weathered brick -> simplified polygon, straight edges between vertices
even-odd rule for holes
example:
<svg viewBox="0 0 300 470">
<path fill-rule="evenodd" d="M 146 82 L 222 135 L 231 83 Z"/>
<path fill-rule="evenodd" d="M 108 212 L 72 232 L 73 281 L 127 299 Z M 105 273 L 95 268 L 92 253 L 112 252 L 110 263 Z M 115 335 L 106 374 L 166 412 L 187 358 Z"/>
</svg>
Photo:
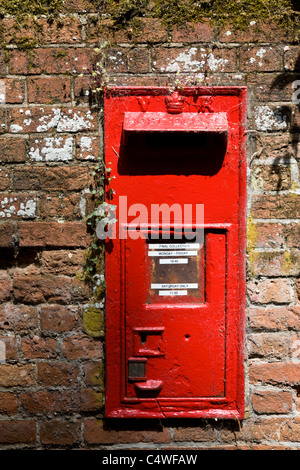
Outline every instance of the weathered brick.
<svg viewBox="0 0 300 470">
<path fill-rule="evenodd" d="M 19 242 L 21 247 L 76 247 L 74 248 L 85 247 L 88 245 L 88 237 L 85 225 L 81 222 L 66 222 L 62 223 L 54 222 L 25 222 L 23 223 L 19 223 Z"/>
<path fill-rule="evenodd" d="M 223 443 L 227 443 L 231 442 L 236 439 L 237 442 L 242 441 L 251 442 L 252 445 L 255 442 L 260 443 L 265 440 L 269 441 L 273 441 L 277 442 L 280 428 L 286 419 L 277 417 L 273 418 L 268 416 L 264 418 L 262 417 L 253 417 L 248 419 L 244 421 L 241 427 L 232 429 L 226 429 L 225 427 L 220 430 L 220 435 Z"/>
<path fill-rule="evenodd" d="M 257 150 L 260 154 L 260 158 L 272 158 L 275 164 L 279 162 L 281 163 L 285 162 L 289 163 L 291 159 L 295 156 L 295 141 L 293 135 L 287 133 L 275 134 L 261 133 L 256 141 L 257 145 Z"/>
<path fill-rule="evenodd" d="M 300 232 L 300 224 L 298 223 L 289 223 L 289 224 L 285 226 L 286 243 L 288 247 L 292 247 L 299 248 Z"/>
<path fill-rule="evenodd" d="M 248 92 L 259 102 L 264 101 L 264 102 L 273 101 L 289 101 L 294 92 L 293 86 L 293 82 L 297 80 L 297 76 L 293 77 L 289 75 L 289 79 L 287 81 L 286 73 L 278 74 L 278 72 L 264 72 L 256 71 L 254 72 L 246 72 L 246 84 L 248 88 Z"/>
<path fill-rule="evenodd" d="M 84 422 L 85 429 L 84 432 L 85 441 L 89 444 L 115 444 L 151 442 L 152 443 L 169 443 L 171 438 L 169 428 L 164 428 L 160 425 L 150 423 L 148 424 L 136 422 L 130 425 L 125 423 L 121 423 L 117 426 L 106 424 L 101 420 L 98 420 L 94 418 L 87 418 Z"/>
<path fill-rule="evenodd" d="M 17 302 L 21 302 L 27 304 L 35 304 L 49 302 L 63 304 L 86 300 L 89 294 L 89 288 L 82 282 L 72 278 L 66 277 L 42 276 L 34 275 L 36 276 L 20 276 L 15 276 L 13 286 L 14 297 Z"/>
<path fill-rule="evenodd" d="M 38 326 L 38 313 L 36 308 L 34 307 L 22 305 L 16 305 L 8 303 L 0 305 L 0 329 L 6 330 L 10 330 L 21 333 L 27 332 L 32 330 L 34 331 Z"/>
<path fill-rule="evenodd" d="M 102 343 L 98 340 L 91 338 L 86 335 L 73 335 L 64 339 L 61 350 L 63 357 L 69 360 L 72 360 L 80 358 L 83 359 L 99 359 L 103 357 L 103 348 Z"/>
<path fill-rule="evenodd" d="M 9 392 L 0 392 L 0 413 L 2 414 L 9 415 L 13 415 L 18 413 L 18 406 L 19 402 L 17 394 Z"/>
<path fill-rule="evenodd" d="M 41 44 L 58 44 L 65 43 L 72 44 L 81 42 L 81 26 L 80 19 L 73 16 L 69 17 L 60 18 L 59 22 L 55 21 L 51 23 L 46 19 L 38 19 L 37 22 L 39 26 L 38 33 L 38 39 Z"/>
<path fill-rule="evenodd" d="M 10 171 L 7 167 L 4 167 L 0 168 L 0 191 L 5 191 L 9 189 L 10 183 Z"/>
<path fill-rule="evenodd" d="M 20 443 L 27 444 L 31 444 L 35 443 L 36 437 L 36 422 L 29 420 L 0 420 L 0 444 L 15 444 Z"/>
<path fill-rule="evenodd" d="M 235 50 L 229 49 L 216 48 L 210 51 L 202 47 L 190 47 L 180 48 L 171 47 L 167 48 L 158 48 L 153 51 L 152 64 L 154 70 L 161 72 L 204 72 L 206 71 L 210 73 L 223 72 L 234 72 L 236 69 L 236 54 Z"/>
<path fill-rule="evenodd" d="M 44 73 L 47 74 L 74 74 L 76 75 L 84 72 L 91 67 L 94 54 L 92 49 L 83 47 L 75 48 L 45 48 L 41 47 L 28 52 L 16 50 L 9 51 L 9 73 L 17 75 L 35 75 Z"/>
<path fill-rule="evenodd" d="M 92 412 L 99 411 L 102 409 L 103 405 L 103 393 L 100 391 L 96 389 L 88 388 L 82 388 L 80 392 L 81 406 L 81 411 L 86 412 Z"/>
<path fill-rule="evenodd" d="M 285 334 L 281 333 L 256 333 L 254 334 L 250 334 L 247 339 L 248 347 L 249 357 L 254 357 L 275 358 L 280 359 L 288 356 L 289 348 L 289 340 Z"/>
<path fill-rule="evenodd" d="M 5 222 L 0 224 L 0 247 L 8 247 L 12 246 L 13 243 L 14 227 L 11 223 L 7 222 Z"/>
<path fill-rule="evenodd" d="M 57 220 L 60 219 L 65 221 L 69 221 L 76 220 L 80 219 L 86 215 L 85 204 L 86 196 L 84 196 L 79 193 L 70 193 L 64 193 L 57 195 L 57 193 L 48 193 L 41 195 L 39 203 L 39 213 L 40 219 L 45 220 L 53 219 Z"/>
<path fill-rule="evenodd" d="M 299 60 L 299 47 L 297 46 L 288 46 L 285 48 L 284 57 L 284 69 L 287 71 L 293 71 L 299 73 L 300 69 Z"/>
<path fill-rule="evenodd" d="M 84 263 L 84 250 L 74 250 L 72 251 L 68 250 L 57 250 L 53 251 L 44 251 L 41 256 L 41 269 L 43 273 L 55 274 L 68 275 L 75 275 L 80 269 Z"/>
<path fill-rule="evenodd" d="M 270 223 L 266 222 L 264 223 L 258 222 L 253 225 L 252 236 L 252 242 L 255 248 L 261 248 L 259 249 L 265 248 L 282 249 L 284 246 L 284 225 L 279 223 Z"/>
<path fill-rule="evenodd" d="M 262 275 L 265 276 L 298 276 L 300 273 L 300 254 L 299 250 L 290 250 L 292 251 L 278 252 L 274 251 L 258 252 L 252 252 L 249 258 L 250 269 L 252 273 L 256 276 Z"/>
<path fill-rule="evenodd" d="M 26 141 L 24 138 L 14 137 L 0 137 L 0 163 L 17 163 L 25 161 L 26 149 Z"/>
<path fill-rule="evenodd" d="M 300 418 L 296 416 L 294 419 L 284 423 L 280 430 L 280 440 L 284 441 L 299 442 L 300 438 Z"/>
<path fill-rule="evenodd" d="M 11 287 L 12 285 L 10 276 L 4 273 L 2 274 L 0 274 L 0 302 L 4 302 L 10 300 L 11 296 Z"/>
<path fill-rule="evenodd" d="M 135 48 L 131 50 L 130 49 L 128 56 L 128 68 L 131 73 L 145 73 L 149 72 L 149 53 L 148 49 L 142 48 Z"/>
<path fill-rule="evenodd" d="M 172 32 L 172 42 L 183 42 L 187 43 L 200 42 L 206 42 L 211 43 L 215 38 L 215 32 L 208 19 L 205 21 L 194 24 L 192 23 L 188 23 L 181 27 L 175 26 Z"/>
<path fill-rule="evenodd" d="M 4 76 L 6 73 L 6 68 L 5 55 L 4 51 L 0 51 L 0 76 Z"/>
<path fill-rule="evenodd" d="M 54 137 L 38 137 L 29 140 L 29 156 L 30 160 L 40 162 L 38 161 L 67 162 L 73 159 L 73 136 L 64 137 L 66 136 L 56 136 Z"/>
<path fill-rule="evenodd" d="M 71 390 L 41 390 L 39 391 L 22 392 L 20 399 L 21 405 L 25 412 L 31 415 L 36 416 L 44 415 L 48 416 L 50 415 L 65 414 L 67 409 L 69 414 L 79 412 L 80 408 L 80 398 L 78 392 Z"/>
<path fill-rule="evenodd" d="M 88 363 L 84 365 L 83 369 L 84 373 L 84 379 L 87 386 L 98 386 L 103 387 L 104 385 L 104 368 L 103 363 L 99 362 L 100 361 L 94 362 L 89 361 Z"/>
<path fill-rule="evenodd" d="M 18 349 L 17 340 L 16 336 L 9 335 L 5 336 L 0 336 L 0 342 L 5 344 L 5 361 L 16 361 L 18 358 Z"/>
<path fill-rule="evenodd" d="M 276 279 L 259 280 L 253 280 L 249 282 L 247 286 L 247 290 L 250 300 L 255 303 L 260 303 L 264 304 L 269 303 L 286 304 L 291 301 L 290 286 L 289 281 L 285 279 L 280 278 Z"/>
<path fill-rule="evenodd" d="M 265 330 L 273 331 L 290 330 L 294 330 L 296 331 L 300 329 L 300 306 L 293 306 L 289 307 L 285 306 L 271 307 L 266 306 L 262 307 L 252 307 L 248 309 L 248 313 L 250 325 L 253 329 L 262 331 Z"/>
<path fill-rule="evenodd" d="M 128 62 L 127 49 L 115 49 L 111 48 L 113 49 L 109 49 L 106 59 L 105 63 L 105 67 L 108 73 L 124 73 L 128 71 Z"/>
<path fill-rule="evenodd" d="M 0 201 L 0 218 L 5 218 L 14 219 L 18 218 L 22 219 L 31 219 L 36 217 L 36 208 L 37 210 L 36 202 L 36 198 L 34 195 L 10 193 L 5 194 L 1 194 Z"/>
<path fill-rule="evenodd" d="M 269 384 L 276 385 L 298 385 L 300 381 L 300 363 L 288 362 L 274 362 L 270 363 L 262 362 L 253 362 L 249 368 L 249 377 L 251 383 L 260 383 L 263 385 Z"/>
<path fill-rule="evenodd" d="M 267 72 L 274 71 L 278 71 L 282 70 L 282 63 L 281 52 L 274 47 L 254 46 L 256 47 L 248 47 L 240 49 L 240 65 L 241 71 L 249 72 L 252 71 L 262 71 Z"/>
<path fill-rule="evenodd" d="M 186 441 L 186 442 L 190 441 L 197 442 L 214 441 L 216 438 L 216 430 L 212 427 L 206 424 L 201 425 L 197 424 L 193 426 L 183 427 L 178 427 L 174 429 L 174 441 L 182 442 Z"/>
<path fill-rule="evenodd" d="M 60 333 L 63 332 L 69 332 L 73 330 L 77 330 L 81 327 L 82 308 L 78 306 L 45 305 L 40 307 L 40 323 L 42 331 L 47 333 L 52 332 Z"/>
<path fill-rule="evenodd" d="M 99 157 L 100 147 L 100 141 L 99 137 L 97 137 L 86 135 L 79 135 L 81 136 L 76 136 L 76 155 L 79 160 L 95 160 Z"/>
<path fill-rule="evenodd" d="M 11 108 L 8 112 L 9 132 L 16 133 L 48 132 L 56 130 L 58 133 L 63 132 L 67 132 L 74 133 L 80 131 L 96 131 L 98 125 L 96 113 L 92 113 L 89 109 L 81 108 L 58 108 L 46 107 L 19 108 Z"/>
<path fill-rule="evenodd" d="M 253 125 L 256 130 L 269 132 L 270 131 L 285 131 L 289 128 L 291 120 L 291 109 L 287 106 L 282 105 L 265 104 L 254 106 L 252 115 Z"/>
<path fill-rule="evenodd" d="M 77 366 L 66 362 L 54 361 L 50 362 L 39 362 L 37 365 L 37 380 L 40 385 L 51 386 L 74 386 L 78 379 L 79 375 L 79 370 Z"/>
<path fill-rule="evenodd" d="M 252 187 L 255 191 L 277 191 L 286 190 L 290 189 L 291 185 L 291 168 L 288 166 L 273 164 L 275 165 L 252 165 L 251 183 Z"/>
<path fill-rule="evenodd" d="M 80 440 L 81 434 L 81 425 L 80 421 L 54 420 L 48 420 L 40 423 L 40 439 L 42 444 L 49 445 L 54 445 L 67 446 L 76 444 Z"/>
<path fill-rule="evenodd" d="M 56 358 L 58 354 L 58 347 L 57 340 L 52 338 L 43 338 L 36 335 L 32 338 L 22 338 L 21 345 L 21 349 L 22 355 L 24 359 L 47 359 Z"/>
<path fill-rule="evenodd" d="M 268 43 L 276 43 L 293 41 L 294 36 L 291 29 L 288 31 L 272 21 L 272 19 L 265 19 L 260 21 L 249 21 L 249 27 L 242 29 L 234 28 L 229 26 L 225 26 L 220 29 L 218 37 L 220 42 L 231 43 L 255 43 L 259 42 Z"/>
<path fill-rule="evenodd" d="M 0 108 L 0 134 L 6 132 L 7 127 L 7 123 L 6 110 L 4 108 Z"/>
<path fill-rule="evenodd" d="M 70 78 L 66 77 L 35 77 L 33 78 L 28 78 L 28 97 L 29 103 L 42 104 L 48 104 L 65 103 L 71 101 L 71 89 Z"/>
<path fill-rule="evenodd" d="M 257 391 L 253 394 L 252 399 L 252 404 L 254 411 L 258 414 L 283 414 L 290 413 L 292 410 L 293 401 L 292 394 L 288 391 L 275 391 L 264 390 L 260 391 Z"/>
<path fill-rule="evenodd" d="M 254 218 L 272 219 L 273 218 L 300 218 L 300 196 L 297 194 L 286 194 L 282 195 L 254 195 L 252 199 L 252 214 Z"/>
<path fill-rule="evenodd" d="M 34 364 L 27 364 L 23 365 L 19 364 L 0 364 L 0 387 L 29 387 L 35 385 L 35 368 Z"/>
<path fill-rule="evenodd" d="M 17 167 L 14 172 L 13 179 L 13 185 L 16 190 L 41 190 L 74 191 L 82 190 L 87 187 L 92 182 L 91 172 L 90 168 L 77 166 L 57 167 L 26 166 L 20 169 Z"/>
<path fill-rule="evenodd" d="M 12 104 L 23 103 L 25 98 L 25 80 L 23 79 L 6 78 L 5 81 L 5 103 L 10 104 Z"/>
</svg>

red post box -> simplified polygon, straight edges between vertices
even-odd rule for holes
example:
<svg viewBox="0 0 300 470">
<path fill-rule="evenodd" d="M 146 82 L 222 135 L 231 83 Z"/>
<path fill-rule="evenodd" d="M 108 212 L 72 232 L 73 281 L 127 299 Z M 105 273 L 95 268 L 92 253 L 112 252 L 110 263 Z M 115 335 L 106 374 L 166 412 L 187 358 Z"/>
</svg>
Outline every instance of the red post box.
<svg viewBox="0 0 300 470">
<path fill-rule="evenodd" d="M 107 417 L 165 418 L 172 417 L 242 418 L 244 413 L 244 380 L 243 361 L 244 339 L 246 190 L 246 89 L 242 87 L 189 87 L 171 94 L 168 88 L 116 87 L 109 90 L 105 97 L 105 159 L 111 170 L 112 186 L 107 203 L 114 208 L 117 221 L 113 229 L 104 234 L 106 238 L 106 391 L 105 411 Z"/>
</svg>

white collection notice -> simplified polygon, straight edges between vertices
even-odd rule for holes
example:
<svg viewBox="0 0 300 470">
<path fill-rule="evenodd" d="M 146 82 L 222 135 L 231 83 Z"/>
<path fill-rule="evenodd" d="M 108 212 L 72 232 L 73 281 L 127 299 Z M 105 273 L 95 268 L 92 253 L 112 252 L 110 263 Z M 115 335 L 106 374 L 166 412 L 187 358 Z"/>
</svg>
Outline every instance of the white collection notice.
<svg viewBox="0 0 300 470">
<path fill-rule="evenodd" d="M 148 256 L 155 257 L 159 257 L 159 264 L 168 264 L 172 265 L 183 264 L 188 264 L 190 256 L 197 256 L 200 245 L 199 243 L 182 243 L 178 244 L 172 243 L 151 244 L 148 245 Z M 184 296 L 188 295 L 188 289 L 198 289 L 198 283 L 179 283 L 175 284 L 161 283 L 151 283 L 151 289 L 158 290 L 158 294 L 161 296 Z"/>
</svg>

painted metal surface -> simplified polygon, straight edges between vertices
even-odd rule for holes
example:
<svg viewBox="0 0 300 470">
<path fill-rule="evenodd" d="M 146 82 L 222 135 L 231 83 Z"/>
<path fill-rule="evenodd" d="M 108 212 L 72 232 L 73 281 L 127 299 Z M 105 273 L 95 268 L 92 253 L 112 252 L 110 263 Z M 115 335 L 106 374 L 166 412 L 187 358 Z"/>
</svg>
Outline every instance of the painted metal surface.
<svg viewBox="0 0 300 470">
<path fill-rule="evenodd" d="M 244 413 L 244 381 L 243 362 L 244 340 L 246 186 L 245 128 L 246 124 L 246 89 L 242 87 L 220 87 L 186 88 L 171 98 L 168 88 L 130 88 L 114 87 L 105 96 L 105 158 L 112 170 L 114 195 L 111 203 L 117 206 L 117 237 L 106 241 L 106 391 L 105 412 L 107 417 L 167 418 L 171 417 L 242 418 Z M 137 217 L 136 204 L 142 204 L 150 215 L 153 204 L 204 205 L 204 220 L 200 227 L 204 232 L 204 244 L 199 246 L 188 239 L 189 230 L 197 228 L 197 220 L 186 228 L 184 221 L 172 220 L 170 233 L 162 223 L 152 224 L 151 220 L 140 225 L 140 238 L 134 239 L 129 235 L 130 223 Z M 126 196 L 126 207 L 120 207 L 120 196 Z M 175 238 L 185 229 L 185 237 Z"/>
</svg>

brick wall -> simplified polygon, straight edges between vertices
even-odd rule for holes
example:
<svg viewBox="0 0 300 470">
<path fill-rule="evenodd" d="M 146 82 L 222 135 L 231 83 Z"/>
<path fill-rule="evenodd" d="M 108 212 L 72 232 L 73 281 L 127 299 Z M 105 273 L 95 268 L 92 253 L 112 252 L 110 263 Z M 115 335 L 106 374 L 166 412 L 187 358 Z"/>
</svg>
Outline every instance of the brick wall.
<svg viewBox="0 0 300 470">
<path fill-rule="evenodd" d="M 171 38 L 157 20 L 144 18 L 142 32 L 99 32 L 92 5 L 69 0 L 59 27 L 40 18 L 41 30 L 28 28 L 21 34 L 40 41 L 34 50 L 20 51 L 13 45 L 12 18 L 3 19 L 9 50 L 0 53 L 0 192 L 0 345 L 5 344 L 6 358 L 0 365 L 0 448 L 93 448 L 136 447 L 246 449 L 298 449 L 300 445 L 300 263 L 299 239 L 300 183 L 299 105 L 292 102 L 293 82 L 300 80 L 299 47 L 281 30 L 268 23 L 258 32 L 252 23 L 246 31 L 236 32 L 229 28 L 217 32 L 206 23 L 174 29 Z M 89 241 L 84 220 L 91 206 L 90 195 L 94 162 L 102 155 L 102 112 L 89 105 L 89 78 L 85 72 L 92 67 L 94 48 L 107 38 L 112 42 L 105 61 L 111 85 L 173 85 L 175 79 L 200 78 L 202 85 L 248 85 L 249 131 L 247 324 L 246 329 L 246 390 L 247 418 L 242 423 L 215 420 L 123 421 L 106 422 L 103 418 L 104 364 L 103 335 L 95 330 L 89 335 L 84 324 L 84 309 L 91 299 L 91 289 L 77 277 L 84 263 L 84 253 Z"/>
</svg>

